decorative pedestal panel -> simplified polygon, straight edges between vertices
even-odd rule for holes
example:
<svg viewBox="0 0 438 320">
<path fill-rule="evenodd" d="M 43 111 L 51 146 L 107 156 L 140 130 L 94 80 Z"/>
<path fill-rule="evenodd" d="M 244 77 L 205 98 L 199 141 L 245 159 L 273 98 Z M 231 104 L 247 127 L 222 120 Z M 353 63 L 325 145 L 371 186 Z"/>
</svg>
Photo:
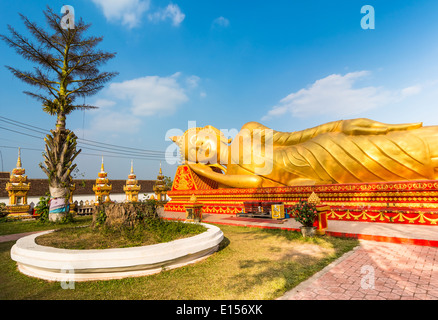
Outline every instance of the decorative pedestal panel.
<svg viewBox="0 0 438 320">
<path fill-rule="evenodd" d="M 284 219 L 285 217 L 285 213 L 284 204 L 278 203 L 271 205 L 271 211 L 272 219 Z"/>
<path fill-rule="evenodd" d="M 202 211 L 203 205 L 199 203 L 191 203 L 193 204 L 189 204 L 185 205 L 186 217 L 186 221 L 191 222 L 201 222 L 202 220 Z"/>
<path fill-rule="evenodd" d="M 242 189 L 228 188 L 220 189 L 211 182 L 200 178 L 187 166 L 183 165 L 178 168 L 172 190 L 167 193 L 172 200 L 165 205 L 165 211 L 185 212 L 185 205 L 190 202 L 190 197 L 194 194 L 199 202 L 203 204 L 203 213 L 226 214 L 236 214 L 244 211 L 244 202 L 252 201 L 273 202 L 283 202 L 286 211 L 301 199 L 308 199 L 313 191 L 320 199 L 321 203 L 330 207 L 326 217 L 330 220 L 340 220 L 391 223 L 404 223 L 430 225 L 438 225 L 438 180 L 366 183 L 354 184 L 339 184 L 304 186 Z"/>
<path fill-rule="evenodd" d="M 317 205 L 316 207 L 318 214 L 318 218 L 315 222 L 314 225 L 316 228 L 316 234 L 320 235 L 324 235 L 328 225 L 328 214 L 330 211 L 330 207 L 325 205 Z"/>
</svg>

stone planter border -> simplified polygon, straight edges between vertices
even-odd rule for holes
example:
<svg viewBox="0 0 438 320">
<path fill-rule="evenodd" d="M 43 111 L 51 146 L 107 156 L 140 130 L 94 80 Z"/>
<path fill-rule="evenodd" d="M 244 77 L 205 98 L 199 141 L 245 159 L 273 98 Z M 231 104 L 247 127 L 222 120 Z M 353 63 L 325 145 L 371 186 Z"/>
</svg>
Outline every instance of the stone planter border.
<svg viewBox="0 0 438 320">
<path fill-rule="evenodd" d="M 165 269 L 177 268 L 206 258 L 219 249 L 219 245 L 223 238 L 223 232 L 217 227 L 209 224 L 201 223 L 208 231 L 192 237 L 159 244 L 138 247 L 105 249 L 81 250 L 62 249 L 38 245 L 35 241 L 36 237 L 53 231 L 48 231 L 24 237 L 18 240 L 11 250 L 11 258 L 16 261 L 19 271 L 29 276 L 52 281 L 82 281 L 120 279 L 126 277 L 143 276 L 158 273 Z"/>
</svg>

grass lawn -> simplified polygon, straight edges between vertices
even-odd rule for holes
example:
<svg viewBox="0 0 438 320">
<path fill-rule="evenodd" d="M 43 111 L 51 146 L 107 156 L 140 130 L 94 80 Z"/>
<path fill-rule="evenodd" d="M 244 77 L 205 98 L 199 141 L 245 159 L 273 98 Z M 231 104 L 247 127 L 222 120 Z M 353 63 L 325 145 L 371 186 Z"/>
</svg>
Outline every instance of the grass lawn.
<svg viewBox="0 0 438 320">
<path fill-rule="evenodd" d="M 91 224 L 92 216 L 88 215 L 89 216 L 75 216 L 74 222 L 70 223 L 62 224 L 50 222 L 42 223 L 37 220 L 11 220 L 5 221 L 5 218 L 0 223 L 0 236 L 3 235 L 36 231 L 40 231 L 49 230 L 53 229 L 66 228 Z"/>
<path fill-rule="evenodd" d="M 197 300 L 211 299 L 216 300 L 275 299 L 315 273 L 346 252 L 358 245 L 357 240 L 330 237 L 302 238 L 300 233 L 276 229 L 264 229 L 219 225 L 225 236 L 219 251 L 207 259 L 195 264 L 149 276 L 106 281 L 76 282 L 74 290 L 63 290 L 59 282 L 49 282 L 28 277 L 17 271 L 16 263 L 10 259 L 10 250 L 14 242 L 0 243 L 0 299 L 129 299 L 174 300 L 178 299 Z"/>
<path fill-rule="evenodd" d="M 153 219 L 149 222 L 131 229 L 94 229 L 90 227 L 76 228 L 63 228 L 42 236 L 35 238 L 38 245 L 67 249 L 97 249 L 120 248 L 151 245 L 180 239 L 192 236 L 207 231 L 205 227 L 199 224 L 190 224 L 179 221 L 173 221 Z"/>
</svg>

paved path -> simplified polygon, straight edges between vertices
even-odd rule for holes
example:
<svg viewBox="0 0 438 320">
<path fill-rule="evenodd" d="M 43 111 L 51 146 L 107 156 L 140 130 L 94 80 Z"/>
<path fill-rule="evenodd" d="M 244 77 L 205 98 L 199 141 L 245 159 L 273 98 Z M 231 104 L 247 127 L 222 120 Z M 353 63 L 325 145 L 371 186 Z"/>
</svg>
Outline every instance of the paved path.
<svg viewBox="0 0 438 320">
<path fill-rule="evenodd" d="M 285 294 L 280 300 L 394 300 L 438 300 L 438 248 L 434 247 L 388 243 L 360 240 L 360 245 L 309 279 Z"/>
<path fill-rule="evenodd" d="M 15 241 L 22 237 L 36 233 L 40 232 L 44 232 L 42 231 L 37 231 L 33 232 L 21 233 L 16 234 L 4 235 L 0 236 L 0 242 Z"/>
</svg>

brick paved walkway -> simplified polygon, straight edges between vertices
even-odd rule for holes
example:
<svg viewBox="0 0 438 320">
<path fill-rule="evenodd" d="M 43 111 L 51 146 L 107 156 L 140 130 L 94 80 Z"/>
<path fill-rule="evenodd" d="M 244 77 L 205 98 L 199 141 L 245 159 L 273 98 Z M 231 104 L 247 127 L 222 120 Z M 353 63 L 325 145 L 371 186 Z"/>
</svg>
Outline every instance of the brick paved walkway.
<svg viewBox="0 0 438 320">
<path fill-rule="evenodd" d="M 43 232 L 41 231 L 37 231 L 33 232 L 21 233 L 16 234 L 4 235 L 0 236 L 0 243 L 3 242 L 11 241 L 15 241 L 22 237 L 33 234 L 39 232 Z"/>
<path fill-rule="evenodd" d="M 361 240 L 360 245 L 353 251 L 348 253 L 327 267 L 280 298 L 282 300 L 334 300 L 378 300 L 404 300 L 408 299 L 423 300 L 438 300 L 438 248 L 434 247 L 395 244 Z"/>
</svg>

